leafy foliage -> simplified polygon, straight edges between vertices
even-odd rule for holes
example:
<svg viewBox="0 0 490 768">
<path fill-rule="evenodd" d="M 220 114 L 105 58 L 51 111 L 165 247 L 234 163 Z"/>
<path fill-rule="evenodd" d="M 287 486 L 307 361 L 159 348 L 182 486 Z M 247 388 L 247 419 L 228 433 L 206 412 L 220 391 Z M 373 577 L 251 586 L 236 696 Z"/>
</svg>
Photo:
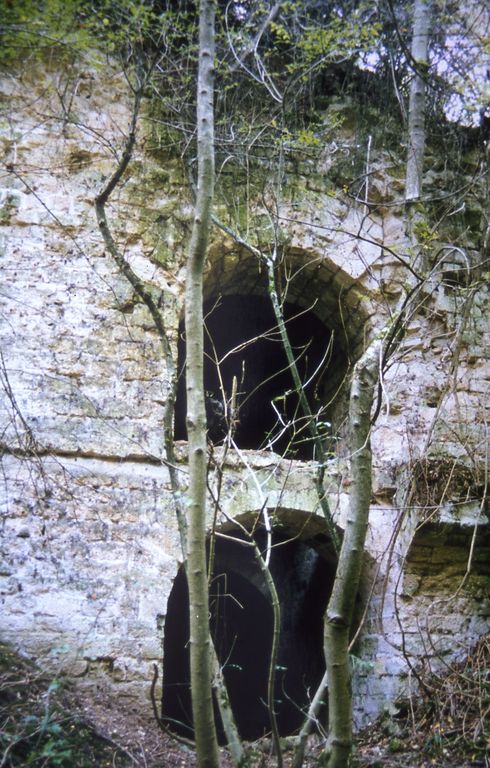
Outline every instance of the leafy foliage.
<svg viewBox="0 0 490 768">
<path fill-rule="evenodd" d="M 53 52 L 69 54 L 71 46 L 88 45 L 88 38 L 84 39 L 83 33 L 79 28 L 76 15 L 80 5 L 79 0 L 47 0 L 43 3 L 39 0 L 20 0 L 14 3 L 7 0 L 0 0 L 0 41 L 1 45 L 0 62 L 3 66 L 15 64 L 25 58 L 37 60 Z"/>
<path fill-rule="evenodd" d="M 0 63 L 4 65 L 15 65 L 26 57 L 35 60 L 54 54 L 59 58 L 64 56 L 70 58 L 89 53 L 123 56 L 126 60 L 138 44 L 143 45 L 153 41 L 156 45 L 159 39 L 173 21 L 171 15 L 155 10 L 154 6 L 138 0 L 98 0 L 94 3 L 87 0 L 24 0 L 13 3 L 9 0 L 0 0 L 0 37 L 2 44 Z"/>
</svg>

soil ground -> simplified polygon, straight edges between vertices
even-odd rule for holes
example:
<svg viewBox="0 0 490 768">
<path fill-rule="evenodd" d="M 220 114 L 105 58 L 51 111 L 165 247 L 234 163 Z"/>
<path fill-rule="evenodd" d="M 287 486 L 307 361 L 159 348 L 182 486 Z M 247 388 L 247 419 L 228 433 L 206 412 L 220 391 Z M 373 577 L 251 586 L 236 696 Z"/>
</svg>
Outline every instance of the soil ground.
<svg viewBox="0 0 490 768">
<path fill-rule="evenodd" d="M 197 764 L 193 749 L 164 733 L 151 716 L 147 718 L 130 716 L 115 702 L 102 692 L 94 702 L 93 693 L 83 692 L 58 684 L 4 646 L 0 646 L 0 767 L 7 768 L 22 766 L 74 768 L 195 768 Z M 464 723 L 459 722 L 455 709 L 446 723 L 440 706 L 436 718 L 426 702 L 404 714 L 402 706 L 397 717 L 382 720 L 357 735 L 351 768 L 490 768 L 489 705 L 484 696 L 484 712 L 480 705 L 476 714 L 466 707 Z M 257 768 L 274 768 L 278 760 L 271 754 L 268 740 L 250 746 L 254 754 L 253 765 Z M 304 768 L 317 768 L 323 744 L 318 738 L 313 738 Z M 232 768 L 232 763 L 226 751 L 221 749 L 221 768 Z M 292 752 L 285 749 L 283 759 L 284 768 L 290 768 Z M 485 662 L 485 680 L 490 674 Z M 458 690 L 452 690 L 453 699 L 458 695 Z"/>
</svg>

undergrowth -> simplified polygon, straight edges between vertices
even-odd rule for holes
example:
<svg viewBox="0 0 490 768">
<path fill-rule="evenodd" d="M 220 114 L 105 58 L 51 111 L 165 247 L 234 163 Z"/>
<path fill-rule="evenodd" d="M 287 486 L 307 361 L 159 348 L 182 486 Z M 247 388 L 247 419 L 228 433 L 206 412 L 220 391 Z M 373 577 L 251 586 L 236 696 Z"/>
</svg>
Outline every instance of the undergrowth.
<svg viewBox="0 0 490 768">
<path fill-rule="evenodd" d="M 490 633 L 480 639 L 463 660 L 457 663 L 448 663 L 436 672 L 429 670 L 417 669 L 420 691 L 418 699 L 399 701 L 391 709 L 391 713 L 382 718 L 359 735 L 357 755 L 354 765 L 359 767 L 384 768 L 395 766 L 426 768 L 490 768 Z"/>
<path fill-rule="evenodd" d="M 356 751 L 351 765 L 360 768 L 490 768 L 490 633 L 481 638 L 461 662 L 449 664 L 439 673 L 420 671 L 421 693 L 417 700 L 399 702 L 391 708 L 392 714 L 382 718 L 356 737 Z M 71 692 L 62 682 L 40 671 L 30 662 L 20 657 L 6 646 L 0 644 L 0 768 L 17 768 L 28 766 L 39 768 L 83 768 L 112 766 L 116 768 L 168 766 L 167 768 L 195 766 L 194 755 L 163 739 L 160 754 L 139 760 L 122 746 L 106 738 L 79 715 Z M 308 766 L 318 765 L 317 751 L 313 750 L 307 761 Z M 261 763 L 267 768 L 277 765 L 275 757 L 271 756 Z M 222 753 L 223 766 L 231 765 Z"/>
<path fill-rule="evenodd" d="M 423 700 L 416 711 L 413 726 L 416 731 L 426 735 L 424 748 L 431 753 L 440 756 L 450 752 L 477 761 L 481 761 L 481 765 L 490 765 L 490 633 L 483 636 L 462 662 L 455 664 L 448 664 L 441 672 L 432 674 L 425 680 L 426 690 Z"/>
<path fill-rule="evenodd" d="M 87 768 L 91 766 L 112 766 L 119 768 L 129 765 L 125 755 L 69 709 L 67 692 L 61 682 L 41 672 L 30 662 L 20 657 L 7 646 L 0 644 L 0 767 L 13 768 L 31 766 L 37 768 Z"/>
</svg>

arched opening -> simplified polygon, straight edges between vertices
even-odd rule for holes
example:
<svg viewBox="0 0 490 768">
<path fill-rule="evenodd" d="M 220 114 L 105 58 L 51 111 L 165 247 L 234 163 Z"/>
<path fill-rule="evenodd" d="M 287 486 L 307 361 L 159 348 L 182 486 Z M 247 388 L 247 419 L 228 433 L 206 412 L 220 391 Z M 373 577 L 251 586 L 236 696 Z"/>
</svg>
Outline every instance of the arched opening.
<svg viewBox="0 0 490 768">
<path fill-rule="evenodd" d="M 207 327 L 205 382 L 210 441 L 216 444 L 223 440 L 229 425 L 233 421 L 235 441 L 239 448 L 256 449 L 269 448 L 289 458 L 308 460 L 314 456 L 305 418 L 299 409 L 286 357 L 283 350 L 269 296 L 267 271 L 250 251 L 225 241 L 215 242 L 210 249 L 206 265 L 204 287 L 204 307 Z M 308 402 L 328 451 L 335 448 L 332 439 L 341 435 L 348 407 L 349 375 L 353 365 L 362 353 L 376 310 L 365 291 L 355 278 L 328 257 L 326 253 L 290 246 L 277 255 L 276 283 L 293 349 Z M 184 367 L 186 352 L 183 321 L 179 329 L 178 365 L 180 374 L 175 416 L 175 439 L 186 440 Z M 236 376 L 238 414 L 231 412 L 233 383 Z"/>
<path fill-rule="evenodd" d="M 233 294 L 206 301 L 204 309 L 206 319 L 204 375 L 209 439 L 216 444 L 224 439 L 232 422 L 234 440 L 240 448 L 249 449 L 269 448 L 278 453 L 305 460 L 313 458 L 313 446 L 307 420 L 301 409 L 269 297 L 260 295 Z M 284 302 L 284 315 L 289 338 L 311 412 L 316 415 L 317 428 L 326 437 L 329 433 L 335 388 L 331 386 L 346 372 L 347 363 L 331 331 L 313 312 L 295 303 Z M 186 439 L 185 415 L 186 405 L 184 378 L 182 374 L 179 383 L 176 407 L 175 430 L 176 439 Z M 179 335 L 179 370 L 183 370 L 186 354 L 185 334 L 182 322 Z"/>
<path fill-rule="evenodd" d="M 251 547 L 242 533 L 216 541 L 214 576 L 210 585 L 210 620 L 213 637 L 241 737 L 252 741 L 270 731 L 270 721 L 267 706 L 267 683 L 272 647 L 273 615 L 270 594 Z M 322 532 L 306 538 L 292 537 L 286 526 L 273 532 L 270 568 L 278 593 L 281 610 L 280 638 L 275 675 L 275 710 L 281 735 L 289 735 L 300 727 L 306 710 L 325 670 L 323 647 L 323 617 L 334 579 L 335 561 L 327 536 Z M 187 736 L 192 734 L 189 661 L 188 593 L 185 574 L 182 567 L 176 577 L 168 603 L 165 627 L 164 654 L 164 676 L 162 717 L 172 730 Z M 266 543 L 264 530 L 255 530 L 254 539 L 263 551 Z"/>
<path fill-rule="evenodd" d="M 407 647 L 416 655 L 423 652 L 426 661 L 432 657 L 453 656 L 488 632 L 488 620 L 490 585 L 490 526 L 480 514 L 478 503 L 470 502 L 466 505 L 473 513 L 472 523 L 463 524 L 459 521 L 447 522 L 437 521 L 432 512 L 432 519 L 419 525 L 408 550 L 400 593 L 400 612 L 405 630 Z M 414 610 L 417 616 L 424 616 L 424 621 L 413 622 Z M 459 503 L 458 516 L 462 516 L 465 504 Z M 447 476 L 440 480 L 449 485 Z M 424 638 L 421 644 L 420 635 Z"/>
</svg>

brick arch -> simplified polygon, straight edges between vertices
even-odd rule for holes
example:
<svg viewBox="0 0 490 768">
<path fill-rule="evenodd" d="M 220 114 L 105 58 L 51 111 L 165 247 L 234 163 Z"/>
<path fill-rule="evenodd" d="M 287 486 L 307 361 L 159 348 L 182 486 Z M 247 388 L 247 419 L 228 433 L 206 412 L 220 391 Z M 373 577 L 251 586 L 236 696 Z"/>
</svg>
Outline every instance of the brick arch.
<svg viewBox="0 0 490 768">
<path fill-rule="evenodd" d="M 460 655 L 461 649 L 468 647 L 489 631 L 490 555 L 490 525 L 482 515 L 481 520 L 473 518 L 472 524 L 463 525 L 458 521 L 444 522 L 434 518 L 418 525 L 407 552 L 400 590 L 400 614 L 405 631 L 406 641 L 414 656 L 423 655 L 430 659 L 445 655 L 452 657 Z M 419 617 L 416 624 L 408 617 L 414 613 Z"/>
<path fill-rule="evenodd" d="M 224 439 L 229 425 L 224 416 L 229 406 L 234 379 L 239 382 L 239 417 L 236 421 L 236 441 L 240 448 L 257 449 L 268 447 L 278 453 L 305 460 L 313 458 L 314 450 L 293 386 L 286 356 L 282 347 L 267 289 L 266 269 L 253 254 L 244 250 L 211 249 L 206 272 L 204 302 L 206 329 L 205 387 L 209 395 L 208 420 L 208 436 L 215 445 Z M 325 431 L 326 440 L 338 431 L 345 419 L 351 368 L 362 352 L 369 326 L 369 301 L 355 280 L 330 260 L 305 250 L 289 249 L 278 261 L 278 287 L 283 303 L 284 315 L 311 410 Z M 185 439 L 185 390 L 182 378 L 177 400 L 176 423 L 176 439 Z M 186 353 L 183 321 L 179 333 L 179 365 L 182 370 Z M 219 372 L 214 357 L 221 361 Z"/>
<path fill-rule="evenodd" d="M 278 272 L 282 286 L 284 300 L 313 311 L 325 326 L 338 331 L 338 342 L 346 355 L 355 362 L 363 351 L 366 335 L 370 329 L 370 321 L 376 311 L 366 290 L 357 279 L 348 273 L 331 258 L 312 249 L 293 247 L 285 247 L 278 262 Z M 204 293 L 205 301 L 215 300 L 220 296 L 240 294 L 267 295 L 267 280 L 266 269 L 252 253 L 245 249 L 220 243 L 211 247 L 205 270 Z"/>
</svg>

